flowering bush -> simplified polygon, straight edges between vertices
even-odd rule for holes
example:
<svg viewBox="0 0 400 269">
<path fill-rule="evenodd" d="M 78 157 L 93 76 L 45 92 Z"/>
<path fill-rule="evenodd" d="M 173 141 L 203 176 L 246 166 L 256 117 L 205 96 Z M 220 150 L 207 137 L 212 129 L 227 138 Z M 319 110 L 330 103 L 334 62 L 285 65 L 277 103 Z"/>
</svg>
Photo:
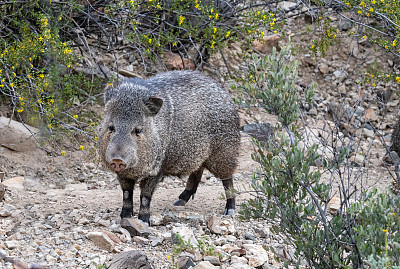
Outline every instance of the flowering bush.
<svg viewBox="0 0 400 269">
<path fill-rule="evenodd" d="M 365 40 L 381 48 L 387 53 L 400 58 L 400 5 L 398 0 L 346 0 L 344 1 L 315 1 L 310 4 L 304 4 L 310 13 L 314 15 L 314 19 L 316 26 L 321 30 L 321 35 L 309 45 L 309 49 L 316 54 L 319 53 L 324 54 L 328 48 L 335 44 L 337 40 L 342 37 L 353 36 L 361 40 Z M 377 80 L 400 82 L 400 75 L 399 70 L 394 71 L 398 73 L 387 74 L 378 69 L 373 71 L 372 76 L 368 72 L 365 77 L 365 82 L 375 85 Z M 350 31 L 342 31 L 336 27 L 332 27 L 332 22 L 331 15 L 333 11 L 341 20 L 346 21 L 352 26 Z"/>
<path fill-rule="evenodd" d="M 0 40 L 0 91 L 3 97 L 2 101 L 10 103 L 17 119 L 42 128 L 43 134 L 47 134 L 45 141 L 59 141 L 67 132 L 88 135 L 94 138 L 93 129 L 94 122 L 85 123 L 80 121 L 78 117 L 72 117 L 71 107 L 74 101 L 81 101 L 89 95 L 98 90 L 98 84 L 90 82 L 81 74 L 72 71 L 76 60 L 70 42 L 62 40 L 59 31 L 62 19 L 61 15 L 56 17 L 46 12 L 46 6 L 38 1 L 26 1 L 10 2 L 4 5 L 0 5 L 1 20 L 4 26 Z"/>
<path fill-rule="evenodd" d="M 275 18 L 273 13 L 267 8 L 267 2 L 256 4 L 252 1 L 244 0 L 229 2 L 218 0 L 212 1 L 208 0 L 170 0 L 166 1 L 156 0 L 139 1 L 126 0 L 122 1 L 111 1 L 104 10 L 105 14 L 119 26 L 114 30 L 125 29 L 122 35 L 126 36 L 129 42 L 141 56 L 146 56 L 156 61 L 164 51 L 171 51 L 186 56 L 190 47 L 195 48 L 197 54 L 196 59 L 192 59 L 201 65 L 211 52 L 224 46 L 230 41 L 241 40 L 248 44 L 255 39 L 261 38 L 269 32 L 276 32 Z"/>
</svg>

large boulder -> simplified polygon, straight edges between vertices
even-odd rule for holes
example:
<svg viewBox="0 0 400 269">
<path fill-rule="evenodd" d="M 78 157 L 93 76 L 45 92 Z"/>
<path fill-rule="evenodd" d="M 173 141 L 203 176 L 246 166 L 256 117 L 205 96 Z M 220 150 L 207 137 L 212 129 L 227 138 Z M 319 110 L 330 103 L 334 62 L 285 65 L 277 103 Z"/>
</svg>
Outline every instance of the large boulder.
<svg viewBox="0 0 400 269">
<path fill-rule="evenodd" d="M 39 129 L 33 127 L 13 120 L 5 117 L 0 117 L 0 145 L 15 151 L 23 152 L 30 151 L 37 149 L 37 142 L 33 136 L 39 134 Z"/>
</svg>

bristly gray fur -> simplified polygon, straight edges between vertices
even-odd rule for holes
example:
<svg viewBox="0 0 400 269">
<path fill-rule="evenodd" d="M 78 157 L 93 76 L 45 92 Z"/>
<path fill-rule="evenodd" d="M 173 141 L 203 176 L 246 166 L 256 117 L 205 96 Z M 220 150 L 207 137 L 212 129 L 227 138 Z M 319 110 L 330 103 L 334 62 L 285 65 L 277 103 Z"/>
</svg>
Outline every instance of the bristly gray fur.
<svg viewBox="0 0 400 269">
<path fill-rule="evenodd" d="M 400 157 L 400 118 L 399 116 L 398 120 L 395 125 L 392 133 L 391 140 L 391 145 L 390 150 L 393 151 L 395 151 Z"/>
<path fill-rule="evenodd" d="M 110 161 L 114 159 L 123 160 L 126 164 L 126 169 L 117 173 L 123 190 L 131 190 L 136 182 L 140 182 L 142 196 L 150 199 L 157 183 L 165 176 L 187 176 L 206 168 L 217 177 L 221 179 L 230 179 L 236 166 L 240 139 L 238 114 L 230 96 L 219 84 L 210 78 L 198 72 L 186 71 L 172 71 L 157 75 L 146 80 L 140 79 L 127 79 L 114 88 L 108 90 L 105 96 L 105 106 L 106 114 L 100 130 L 100 151 L 103 160 L 108 167 Z M 198 175 L 193 178 L 195 187 L 190 187 L 189 181 L 187 188 L 192 195 L 196 191 L 199 179 Z M 149 209 L 143 208 L 144 212 Z M 124 200 L 124 204 L 129 202 Z"/>
</svg>

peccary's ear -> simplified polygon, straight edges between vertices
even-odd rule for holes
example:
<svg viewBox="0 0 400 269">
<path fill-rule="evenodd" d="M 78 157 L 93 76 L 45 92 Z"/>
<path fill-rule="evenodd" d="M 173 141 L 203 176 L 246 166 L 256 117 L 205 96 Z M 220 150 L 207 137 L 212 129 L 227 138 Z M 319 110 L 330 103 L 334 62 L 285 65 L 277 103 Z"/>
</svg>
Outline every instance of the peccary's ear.
<svg viewBox="0 0 400 269">
<path fill-rule="evenodd" d="M 152 116 L 156 115 L 162 107 L 163 101 L 161 98 L 155 96 L 151 96 L 144 102 L 149 111 L 149 114 Z"/>
<path fill-rule="evenodd" d="M 117 96 L 117 90 L 113 88 L 109 89 L 108 89 L 105 94 L 104 99 L 104 103 L 106 104 L 112 99 Z"/>
</svg>

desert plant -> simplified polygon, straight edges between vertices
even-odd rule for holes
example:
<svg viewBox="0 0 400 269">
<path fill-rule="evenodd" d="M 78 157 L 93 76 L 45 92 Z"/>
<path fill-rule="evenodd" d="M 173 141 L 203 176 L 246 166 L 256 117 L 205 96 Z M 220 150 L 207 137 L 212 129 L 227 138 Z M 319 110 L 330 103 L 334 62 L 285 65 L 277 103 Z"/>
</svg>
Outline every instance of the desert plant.
<svg viewBox="0 0 400 269">
<path fill-rule="evenodd" d="M 56 15 L 51 12 L 48 5 L 42 1 L 37 0 L 33 1 L 11 1 L 0 5 L 0 60 L 0 91 L 2 95 L 2 102 L 8 103 L 13 110 L 13 117 L 22 122 L 42 128 L 42 137 L 37 141 L 43 144 L 47 142 L 54 142 L 55 148 L 59 148 L 58 153 L 65 154 L 61 141 L 67 133 L 73 136 L 88 136 L 91 140 L 95 139 L 94 130 L 96 119 L 86 120 L 76 105 L 87 102 L 95 102 L 94 96 L 99 93 L 103 82 L 99 79 L 89 79 L 74 69 L 79 60 L 74 53 L 71 42 L 63 40 L 60 34 L 63 19 L 61 15 Z M 75 148 L 84 148 L 76 139 Z"/>
<path fill-rule="evenodd" d="M 295 246 L 294 262 L 299 263 L 303 259 L 314 268 L 362 268 L 368 265 L 367 259 L 372 264 L 374 259 L 380 262 L 384 257 L 388 268 L 399 265 L 399 235 L 396 231 L 400 228 L 398 213 L 400 198 L 389 192 L 377 194 L 377 191 L 367 191 L 358 180 L 363 175 L 355 165 L 353 152 L 357 145 L 354 138 L 345 140 L 339 137 L 341 117 L 337 117 L 335 126 L 330 132 L 336 136 L 336 143 L 340 141 L 340 146 L 330 142 L 330 147 L 325 146 L 329 141 L 314 140 L 315 136 L 310 135 L 311 130 L 302 119 L 303 115 L 300 108 L 302 103 L 311 101 L 313 97 L 312 87 L 306 88 L 304 92 L 295 85 L 297 64 L 291 60 L 290 46 L 284 46 L 279 54 L 274 50 L 272 54 L 262 59 L 254 57 L 250 73 L 251 79 L 243 85 L 244 99 L 252 102 L 278 116 L 279 122 L 275 128 L 274 136 L 266 143 L 255 141 L 257 150 L 253 157 L 260 165 L 260 169 L 254 176 L 252 183 L 254 197 L 242 205 L 241 215 L 244 219 L 255 218 L 278 218 L 281 225 L 281 232 L 287 236 L 287 242 Z M 330 212 L 328 206 L 335 192 L 339 194 L 340 206 L 335 212 Z M 322 174 L 328 174 L 328 180 L 322 180 Z"/>
<path fill-rule="evenodd" d="M 207 237 L 205 236 L 199 239 L 197 239 L 197 245 L 195 246 L 192 244 L 194 243 L 189 241 L 191 240 L 185 241 L 183 238 L 180 234 L 176 234 L 175 241 L 176 241 L 174 245 L 173 244 L 173 248 L 172 257 L 170 254 L 168 257 L 169 261 L 170 259 L 172 263 L 172 268 L 177 268 L 178 259 L 180 254 L 185 251 L 199 251 L 202 255 L 213 256 L 221 256 L 221 254 L 215 251 L 215 247 L 214 245 L 209 243 Z"/>
</svg>

